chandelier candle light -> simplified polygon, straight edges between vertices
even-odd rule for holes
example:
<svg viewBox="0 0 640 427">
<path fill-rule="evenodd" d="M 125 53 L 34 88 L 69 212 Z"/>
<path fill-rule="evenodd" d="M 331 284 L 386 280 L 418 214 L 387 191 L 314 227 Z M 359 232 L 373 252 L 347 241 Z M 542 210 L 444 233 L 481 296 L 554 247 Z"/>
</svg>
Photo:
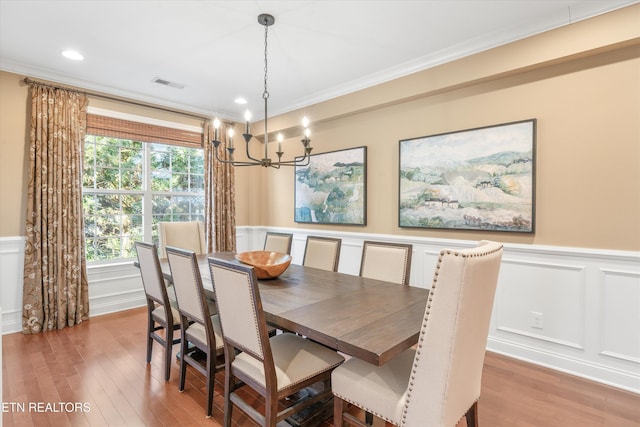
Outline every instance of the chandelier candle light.
<svg viewBox="0 0 640 427">
<path fill-rule="evenodd" d="M 250 141 L 255 137 L 250 133 L 251 121 L 251 114 L 248 109 L 245 113 L 246 128 L 243 137 L 245 142 L 247 161 L 234 161 L 233 129 L 229 129 L 228 133 L 227 150 L 229 155 L 227 160 L 219 158 L 218 148 L 221 143 L 218 137 L 218 130 L 221 122 L 216 118 L 213 122 L 214 130 L 214 138 L 212 142 L 215 150 L 215 156 L 218 162 L 231 164 L 235 166 L 255 166 L 272 167 L 278 169 L 282 166 L 305 166 L 309 164 L 311 150 L 310 141 L 309 121 L 305 116 L 303 119 L 304 135 L 301 141 L 304 148 L 303 155 L 287 161 L 282 160 L 283 153 L 282 148 L 283 135 L 280 132 L 277 136 L 278 146 L 276 153 L 279 159 L 273 160 L 269 157 L 268 150 L 269 145 L 268 122 L 268 103 L 269 93 L 267 87 L 267 79 L 268 63 L 267 58 L 268 36 L 268 27 L 274 24 L 275 18 L 269 14 L 262 14 L 258 16 L 258 22 L 264 26 L 264 91 L 262 95 L 264 102 L 264 157 L 261 159 L 254 158 L 250 153 L 249 146 Z"/>
</svg>

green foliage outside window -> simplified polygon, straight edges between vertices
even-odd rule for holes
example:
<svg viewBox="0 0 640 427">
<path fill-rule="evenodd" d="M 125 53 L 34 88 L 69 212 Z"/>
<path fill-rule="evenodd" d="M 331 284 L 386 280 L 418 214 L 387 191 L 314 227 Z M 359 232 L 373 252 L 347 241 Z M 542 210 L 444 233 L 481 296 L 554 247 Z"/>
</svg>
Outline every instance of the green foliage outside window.
<svg viewBox="0 0 640 427">
<path fill-rule="evenodd" d="M 202 150 L 154 143 L 145 143 L 115 138 L 88 135 L 85 140 L 83 188 L 83 202 L 87 261 L 109 260 L 135 257 L 134 242 L 140 240 L 157 241 L 157 221 L 170 221 L 204 220 L 204 170 Z M 145 212 L 145 205 L 149 206 L 150 212 Z"/>
</svg>

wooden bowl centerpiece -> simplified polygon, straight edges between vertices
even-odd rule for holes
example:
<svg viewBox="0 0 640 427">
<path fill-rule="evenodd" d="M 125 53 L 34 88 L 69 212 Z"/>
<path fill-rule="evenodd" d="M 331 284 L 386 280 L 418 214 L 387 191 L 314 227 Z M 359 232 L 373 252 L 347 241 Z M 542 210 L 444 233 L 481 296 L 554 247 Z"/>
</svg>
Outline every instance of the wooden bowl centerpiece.
<svg viewBox="0 0 640 427">
<path fill-rule="evenodd" d="M 236 254 L 236 259 L 241 262 L 253 266 L 255 269 L 256 275 L 258 279 L 272 279 L 277 277 L 287 269 L 292 259 L 290 255 L 278 252 L 266 251 L 250 251 Z"/>
</svg>

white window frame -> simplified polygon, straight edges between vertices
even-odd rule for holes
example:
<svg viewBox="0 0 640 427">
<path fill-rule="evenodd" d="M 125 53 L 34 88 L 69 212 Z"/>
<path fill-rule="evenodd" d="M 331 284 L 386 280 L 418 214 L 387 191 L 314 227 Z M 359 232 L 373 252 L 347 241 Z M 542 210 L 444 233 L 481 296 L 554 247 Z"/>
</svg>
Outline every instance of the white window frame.
<svg viewBox="0 0 640 427">
<path fill-rule="evenodd" d="M 142 190 L 102 189 L 92 188 L 83 188 L 83 194 L 111 194 L 142 195 L 142 206 L 143 240 L 151 243 L 153 234 L 153 196 L 172 196 L 181 197 L 204 196 L 204 185 L 201 192 L 179 191 L 152 191 L 150 187 L 152 175 L 151 166 L 152 157 L 151 143 L 143 142 L 143 157 L 142 174 L 143 186 Z M 108 110 L 88 107 L 88 113 L 126 120 L 197 132 L 202 132 L 202 128 L 188 125 Z M 115 264 L 129 261 L 134 258 L 126 258 L 120 257 L 107 260 L 102 260 L 88 261 L 88 265 L 102 265 Z M 173 144 L 157 142 L 155 144 L 170 146 Z M 124 138 L 112 137 L 116 139 L 122 139 Z M 194 147 L 185 147 L 188 148 L 198 148 Z"/>
</svg>

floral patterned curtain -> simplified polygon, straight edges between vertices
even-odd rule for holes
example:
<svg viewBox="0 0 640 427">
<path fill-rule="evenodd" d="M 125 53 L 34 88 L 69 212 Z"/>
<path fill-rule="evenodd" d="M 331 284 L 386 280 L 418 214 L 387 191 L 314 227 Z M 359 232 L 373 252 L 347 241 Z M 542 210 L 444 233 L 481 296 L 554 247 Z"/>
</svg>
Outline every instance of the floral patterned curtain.
<svg viewBox="0 0 640 427">
<path fill-rule="evenodd" d="M 215 158 L 213 146 L 210 142 L 213 138 L 213 129 L 207 121 L 204 127 L 203 139 L 205 170 L 205 223 L 208 252 L 217 251 L 236 251 L 235 197 L 235 190 L 234 169 L 231 165 L 218 162 Z M 227 131 L 232 124 L 223 123 L 219 129 L 221 144 L 218 150 L 221 157 L 227 159 L 226 142 Z"/>
<path fill-rule="evenodd" d="M 82 210 L 82 154 L 86 124 L 87 99 L 85 94 L 31 82 L 30 171 L 28 189 L 23 294 L 23 333 L 30 334 L 72 326 L 88 319 L 89 308 Z"/>
</svg>

